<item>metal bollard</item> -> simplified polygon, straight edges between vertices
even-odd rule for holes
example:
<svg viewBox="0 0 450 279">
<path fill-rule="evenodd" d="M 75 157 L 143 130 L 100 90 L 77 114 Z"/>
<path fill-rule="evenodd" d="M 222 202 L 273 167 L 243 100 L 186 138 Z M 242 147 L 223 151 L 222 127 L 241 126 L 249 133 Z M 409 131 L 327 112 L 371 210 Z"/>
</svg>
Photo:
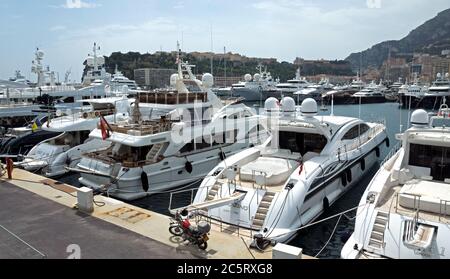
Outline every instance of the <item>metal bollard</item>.
<svg viewBox="0 0 450 279">
<path fill-rule="evenodd" d="M 12 175 L 14 167 L 14 164 L 12 159 L 10 158 L 6 158 L 6 163 L 8 178 L 10 180 L 12 179 Z"/>
</svg>

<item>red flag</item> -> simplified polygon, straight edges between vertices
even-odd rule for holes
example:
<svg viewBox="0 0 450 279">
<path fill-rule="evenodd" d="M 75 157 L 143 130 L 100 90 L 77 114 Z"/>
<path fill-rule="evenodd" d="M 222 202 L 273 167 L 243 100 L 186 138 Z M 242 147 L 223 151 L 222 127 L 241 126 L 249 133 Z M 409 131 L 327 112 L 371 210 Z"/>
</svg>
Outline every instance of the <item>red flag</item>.
<svg viewBox="0 0 450 279">
<path fill-rule="evenodd" d="M 110 137 L 109 125 L 106 120 L 103 116 L 101 116 L 100 121 L 100 127 L 102 134 L 102 139 L 105 140 Z"/>
</svg>

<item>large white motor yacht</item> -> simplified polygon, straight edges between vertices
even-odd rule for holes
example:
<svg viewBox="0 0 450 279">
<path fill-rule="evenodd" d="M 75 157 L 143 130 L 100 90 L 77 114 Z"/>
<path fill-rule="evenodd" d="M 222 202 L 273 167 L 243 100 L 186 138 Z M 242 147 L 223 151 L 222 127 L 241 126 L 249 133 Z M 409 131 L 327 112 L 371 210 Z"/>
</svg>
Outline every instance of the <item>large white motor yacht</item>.
<svg viewBox="0 0 450 279">
<path fill-rule="evenodd" d="M 187 208 L 235 230 L 248 231 L 256 239 L 254 243 L 260 250 L 263 243 L 286 242 L 293 238 L 299 228 L 313 221 L 364 176 L 378 160 L 382 146 L 387 139 L 384 124 L 364 122 L 360 119 L 336 116 L 317 116 L 317 103 L 312 99 L 306 99 L 301 105 L 301 116 L 297 111 L 294 100 L 286 96 L 281 103 L 280 113 L 277 99 L 269 98 L 266 102 L 267 121 L 272 135 L 264 144 L 243 151 L 225 160 L 212 170 L 202 183 L 191 205 Z"/>
<path fill-rule="evenodd" d="M 450 150 L 450 111 L 447 106 L 442 106 L 437 116 L 432 117 L 430 122 L 428 112 L 421 109 L 414 111 L 411 118 L 412 127 L 395 137 L 401 141 L 401 148 L 394 148 L 368 186 L 362 197 L 358 208 L 354 232 L 346 243 L 340 257 L 350 259 L 379 258 L 403 259 L 407 258 L 424 259 L 449 258 L 450 244 Z"/>
<path fill-rule="evenodd" d="M 210 170 L 225 158 L 250 147 L 261 143 L 262 139 L 269 136 L 259 132 L 264 129 L 260 124 L 260 117 L 252 112 L 247 106 L 230 104 L 224 107 L 221 102 L 211 90 L 213 83 L 213 75 L 205 74 L 201 81 L 196 79 L 187 63 L 182 62 L 178 59 L 178 73 L 171 77 L 171 82 L 175 90 L 167 92 L 141 93 L 137 98 L 132 118 L 127 121 L 110 124 L 111 133 L 107 140 L 112 143 L 112 147 L 104 151 L 85 154 L 75 170 L 81 173 L 80 183 L 86 186 L 124 200 L 133 200 L 198 181 L 204 177 Z M 159 121 L 144 119 L 148 114 L 152 114 L 153 109 L 162 106 L 173 109 L 169 114 L 161 117 Z M 89 135 L 94 138 L 104 138 L 104 131 L 97 129 Z"/>
<path fill-rule="evenodd" d="M 62 133 L 55 137 L 44 141 L 32 148 L 24 158 L 18 165 L 29 171 L 34 171 L 41 170 L 44 175 L 48 177 L 53 177 L 62 175 L 66 173 L 70 167 L 75 167 L 81 158 L 82 154 L 105 149 L 112 144 L 109 142 L 89 137 L 90 132 L 96 128 L 101 118 L 102 117 L 111 122 L 123 120 L 128 118 L 130 103 L 134 100 L 128 99 L 125 96 L 121 98 L 117 97 L 98 99 L 84 100 L 90 104 L 89 109 L 79 112 L 73 113 L 50 120 L 42 125 L 42 129 L 53 132 Z"/>
<path fill-rule="evenodd" d="M 280 95 L 291 95 L 296 92 L 305 88 L 311 84 L 305 79 L 307 78 L 301 77 L 300 67 L 296 72 L 296 77 L 293 79 L 289 80 L 285 83 L 280 83 L 276 85 L 276 89 L 280 92 Z"/>
</svg>

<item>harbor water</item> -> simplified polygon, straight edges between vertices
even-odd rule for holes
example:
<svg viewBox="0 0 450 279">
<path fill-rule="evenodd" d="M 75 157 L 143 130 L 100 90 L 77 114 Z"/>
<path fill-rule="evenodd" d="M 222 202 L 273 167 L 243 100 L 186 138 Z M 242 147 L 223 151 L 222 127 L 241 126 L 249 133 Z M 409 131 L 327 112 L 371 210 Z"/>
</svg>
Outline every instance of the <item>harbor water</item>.
<svg viewBox="0 0 450 279">
<path fill-rule="evenodd" d="M 321 251 L 318 258 L 339 258 L 341 249 L 353 230 L 356 211 L 352 211 L 341 218 L 336 228 L 334 235 L 330 238 L 338 220 L 338 218 L 332 219 L 299 231 L 298 235 L 291 241 L 290 245 L 296 246 L 302 248 L 305 254 L 315 256 Z M 395 134 L 400 132 L 400 126 L 403 125 L 403 130 L 407 128 L 410 111 L 399 108 L 398 103 L 383 103 L 381 104 L 345 105 L 335 105 L 333 114 L 341 116 L 358 117 L 366 121 L 371 121 L 375 122 L 384 121 L 390 141 L 390 147 L 384 149 L 381 155 L 382 160 L 397 143 L 395 139 Z M 379 165 L 371 169 L 371 175 L 365 177 L 355 186 L 346 193 L 343 197 L 331 206 L 331 208 L 316 220 L 320 220 L 357 206 L 364 191 L 371 179 L 378 169 Z M 132 202 L 133 205 L 157 212 L 163 214 L 169 215 L 168 207 L 169 207 L 170 193 L 163 193 L 157 194 Z M 191 197 L 191 192 L 187 192 L 180 195 L 177 195 L 173 202 L 173 208 L 179 207 L 189 204 Z M 78 175 L 68 175 L 60 179 L 61 181 L 75 186 L 79 186 L 78 179 Z M 321 110 L 319 115 L 329 115 L 332 109 L 328 106 L 326 111 Z M 256 109 L 260 108 L 260 104 L 247 103 Z M 195 189 L 200 183 L 188 186 L 187 189 Z M 322 250 L 329 240 L 328 245 Z"/>
</svg>

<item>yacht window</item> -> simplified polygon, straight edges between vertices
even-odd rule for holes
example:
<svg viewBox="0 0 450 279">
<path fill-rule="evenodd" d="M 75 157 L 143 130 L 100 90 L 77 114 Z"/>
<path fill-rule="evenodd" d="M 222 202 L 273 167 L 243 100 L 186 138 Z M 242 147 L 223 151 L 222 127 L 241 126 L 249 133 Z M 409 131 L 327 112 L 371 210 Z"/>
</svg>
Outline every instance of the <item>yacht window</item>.
<svg viewBox="0 0 450 279">
<path fill-rule="evenodd" d="M 361 135 L 367 132 L 370 128 L 367 124 L 359 124 L 350 129 L 343 137 L 342 140 L 351 140 L 357 138 Z"/>
<path fill-rule="evenodd" d="M 188 153 L 195 151 L 195 142 L 193 139 L 191 142 L 184 145 L 180 150 L 180 152 L 181 154 Z"/>
<path fill-rule="evenodd" d="M 147 154 L 148 154 L 153 146 L 151 144 L 150 146 L 136 147 L 131 147 L 131 154 L 134 162 L 146 161 Z"/>
<path fill-rule="evenodd" d="M 450 178 L 450 148 L 448 147 L 433 146 L 429 145 L 410 144 L 409 161 L 409 165 L 427 168 L 431 168 L 431 175 L 434 180 L 444 181 L 446 178 Z"/>
<path fill-rule="evenodd" d="M 300 153 L 302 156 L 309 152 L 321 153 L 323 149 L 327 143 L 327 139 L 323 135 L 317 134 L 299 133 L 283 131 L 279 131 L 279 141 L 280 149 L 287 149 L 294 153 Z"/>
</svg>

